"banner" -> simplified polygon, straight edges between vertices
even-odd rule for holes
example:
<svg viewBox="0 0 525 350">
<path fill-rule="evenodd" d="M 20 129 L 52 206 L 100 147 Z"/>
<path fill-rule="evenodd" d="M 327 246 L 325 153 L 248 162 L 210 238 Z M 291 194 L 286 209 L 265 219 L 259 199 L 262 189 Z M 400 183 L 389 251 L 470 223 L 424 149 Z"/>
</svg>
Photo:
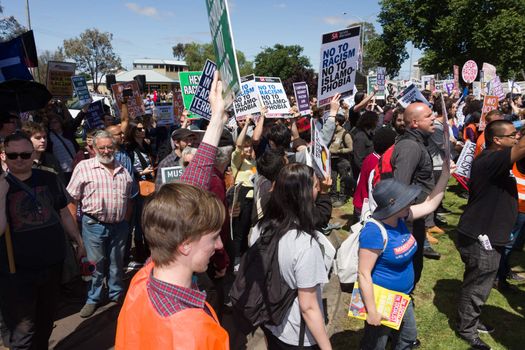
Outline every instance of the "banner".
<svg viewBox="0 0 525 350">
<path fill-rule="evenodd" d="M 0 82 L 13 79 L 30 80 L 34 80 L 24 61 L 23 48 L 23 43 L 20 38 L 16 38 L 11 41 L 0 43 Z"/>
<path fill-rule="evenodd" d="M 173 167 L 167 167 L 161 168 L 160 167 L 162 184 L 172 183 L 178 181 L 181 177 L 183 174 L 184 170 L 182 166 L 175 166 Z"/>
<path fill-rule="evenodd" d="M 468 179 L 470 178 L 470 172 L 472 164 L 474 157 L 476 146 L 477 145 L 469 140 L 467 140 L 458 159 L 456 163 L 457 168 L 454 174 Z"/>
<path fill-rule="evenodd" d="M 235 119 L 240 120 L 244 119 L 248 115 L 260 115 L 261 109 L 261 104 L 259 95 L 258 90 L 255 83 L 255 78 L 253 74 L 241 78 L 241 89 L 239 94 L 236 98 L 234 102 Z"/>
<path fill-rule="evenodd" d="M 103 115 L 104 117 L 104 99 L 101 99 L 90 104 L 87 111 L 85 116 L 85 120 L 89 129 L 104 129 Z"/>
<path fill-rule="evenodd" d="M 144 104 L 138 85 L 137 81 L 133 80 L 133 81 L 126 82 L 116 83 L 111 86 L 116 103 L 115 103 L 119 111 L 119 115 L 121 112 L 121 104 L 123 100 L 123 91 L 126 90 L 131 89 L 133 95 L 127 98 L 127 104 L 128 114 L 130 119 L 134 119 L 141 116 L 145 114 L 145 109 Z"/>
<path fill-rule="evenodd" d="M 288 117 L 290 114 L 290 104 L 289 102 L 280 78 L 276 77 L 255 77 L 255 84 L 258 90 L 261 99 L 261 103 L 268 109 L 266 116 L 268 118 L 273 118 Z"/>
<path fill-rule="evenodd" d="M 419 89 L 413 84 L 411 84 L 406 88 L 402 91 L 402 92 L 398 94 L 396 98 L 403 108 L 407 108 L 409 104 L 413 103 L 414 102 L 421 102 L 427 104 L 431 109 L 431 105 L 421 93 Z"/>
<path fill-rule="evenodd" d="M 475 61 L 471 60 L 469 60 L 463 65 L 462 72 L 462 77 L 465 82 L 465 83 L 469 84 L 473 82 L 476 79 L 478 71 L 478 67 Z"/>
<path fill-rule="evenodd" d="M 83 106 L 92 102 L 92 98 L 87 85 L 85 77 L 81 76 L 72 76 L 71 78 L 75 92 L 75 93 L 79 100 L 80 106 Z"/>
<path fill-rule="evenodd" d="M 186 109 L 189 111 L 191 104 L 197 88 L 199 84 L 202 73 L 201 71 L 195 71 L 191 72 L 179 72 L 179 78 L 181 89 L 181 93 L 183 101 L 184 107 Z M 199 119 L 200 117 L 194 114 L 189 114 L 187 119 Z"/>
<path fill-rule="evenodd" d="M 311 114 L 312 112 L 310 108 L 308 85 L 304 82 L 299 82 L 297 83 L 293 83 L 294 94 L 298 109 L 299 112 L 302 116 Z"/>
<path fill-rule="evenodd" d="M 206 0 L 210 29 L 216 60 L 217 67 L 220 73 L 220 77 L 223 83 L 223 96 L 225 100 L 226 107 L 230 106 L 233 102 L 240 89 L 240 77 L 232 31 L 227 0 Z"/>
<path fill-rule="evenodd" d="M 202 117 L 208 121 L 211 117 L 211 108 L 209 100 L 209 96 L 214 73 L 217 67 L 215 63 L 207 59 L 204 66 L 202 74 L 197 87 L 193 98 L 190 105 L 189 111 L 198 115 Z"/>
<path fill-rule="evenodd" d="M 497 96 L 487 95 L 485 95 L 483 101 L 482 114 L 480 120 L 478 129 L 481 131 L 484 130 L 485 126 L 486 126 L 485 117 L 489 112 L 498 108 L 499 104 L 499 100 Z"/>
<path fill-rule="evenodd" d="M 159 103 L 155 104 L 155 106 L 157 114 L 157 126 L 175 125 L 174 124 L 174 111 L 173 104 L 168 102 L 169 103 Z"/>
<path fill-rule="evenodd" d="M 484 73 L 484 80 L 488 82 L 492 80 L 496 77 L 496 67 L 488 63 L 483 63 L 482 68 L 482 69 Z"/>
<path fill-rule="evenodd" d="M 64 62 L 48 61 L 47 80 L 47 88 L 51 94 L 55 97 L 59 97 L 68 98 L 72 96 L 73 86 L 71 78 L 75 73 L 75 69 L 76 65 L 75 63 Z"/>
<path fill-rule="evenodd" d="M 335 94 L 340 93 L 345 97 L 352 92 L 355 84 L 356 70 L 360 45 L 360 27 L 359 26 L 328 33 L 322 35 L 320 55 L 320 64 L 318 80 L 318 88 L 317 95 L 319 107 L 328 105 Z"/>
</svg>

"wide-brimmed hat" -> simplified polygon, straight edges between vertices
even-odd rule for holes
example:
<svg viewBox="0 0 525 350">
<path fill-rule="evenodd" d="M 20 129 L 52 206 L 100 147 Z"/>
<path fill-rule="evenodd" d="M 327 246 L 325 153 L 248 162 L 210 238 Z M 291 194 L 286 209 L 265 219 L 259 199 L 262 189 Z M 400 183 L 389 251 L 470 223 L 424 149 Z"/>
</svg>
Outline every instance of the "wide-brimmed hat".
<svg viewBox="0 0 525 350">
<path fill-rule="evenodd" d="M 377 206 L 372 215 L 373 219 L 385 219 L 400 211 L 411 204 L 416 198 L 420 194 L 421 190 L 419 186 L 413 185 L 408 186 L 394 179 L 386 179 L 380 181 L 373 190 L 373 198 L 377 205 Z"/>
</svg>

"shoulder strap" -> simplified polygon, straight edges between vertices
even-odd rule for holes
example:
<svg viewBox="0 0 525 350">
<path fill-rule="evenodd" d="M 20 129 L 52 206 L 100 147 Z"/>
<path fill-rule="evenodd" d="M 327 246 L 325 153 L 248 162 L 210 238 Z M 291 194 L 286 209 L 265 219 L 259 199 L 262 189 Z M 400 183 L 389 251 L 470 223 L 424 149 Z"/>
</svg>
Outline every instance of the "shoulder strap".
<svg viewBox="0 0 525 350">
<path fill-rule="evenodd" d="M 381 222 L 371 217 L 368 220 L 368 222 L 371 222 L 378 226 L 382 235 L 384 243 L 383 250 L 382 249 L 383 253 L 388 243 L 388 235 L 384 226 Z"/>
<path fill-rule="evenodd" d="M 55 131 L 51 130 L 51 131 L 62 144 L 72 159 L 76 158 L 75 157 L 71 152 L 70 150 L 60 135 L 58 135 Z"/>
</svg>

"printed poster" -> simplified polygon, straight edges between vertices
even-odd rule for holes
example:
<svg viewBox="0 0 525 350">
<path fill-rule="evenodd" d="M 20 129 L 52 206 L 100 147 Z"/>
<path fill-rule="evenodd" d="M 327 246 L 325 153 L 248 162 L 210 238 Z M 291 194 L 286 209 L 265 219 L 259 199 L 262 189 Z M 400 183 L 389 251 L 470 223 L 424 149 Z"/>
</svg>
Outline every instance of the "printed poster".
<svg viewBox="0 0 525 350">
<path fill-rule="evenodd" d="M 183 174 L 184 170 L 182 166 L 175 166 L 173 167 L 167 167 L 161 168 L 160 167 L 162 184 L 172 183 L 178 181 L 181 177 Z"/>
<path fill-rule="evenodd" d="M 499 76 L 496 75 L 491 81 L 491 94 L 497 96 L 498 96 L 499 101 L 500 101 L 504 100 L 506 95 L 505 94 L 503 87 L 503 85 L 500 80 Z"/>
<path fill-rule="evenodd" d="M 465 83 L 469 84 L 473 82 L 476 78 L 478 73 L 478 67 L 475 61 L 471 60 L 468 60 L 464 65 L 462 69 L 462 77 L 465 82 Z"/>
<path fill-rule="evenodd" d="M 425 98 L 417 87 L 412 83 L 400 93 L 398 95 L 396 98 L 403 108 L 407 108 L 409 104 L 413 103 L 414 102 L 421 102 L 426 104 L 430 107 L 431 107 L 430 103 Z"/>
<path fill-rule="evenodd" d="M 92 98 L 87 85 L 85 77 L 81 76 L 72 76 L 71 78 L 76 95 L 78 98 L 81 106 L 83 106 L 92 102 Z"/>
<path fill-rule="evenodd" d="M 230 106 L 239 92 L 241 80 L 240 78 L 233 35 L 229 13 L 229 9 L 227 0 L 206 0 L 210 29 L 216 60 L 217 68 L 220 73 L 220 77 L 223 82 L 223 96 L 225 100 L 226 108 Z"/>
<path fill-rule="evenodd" d="M 386 73 L 386 68 L 384 67 L 377 67 L 376 80 L 378 88 L 378 98 L 384 98 L 385 94 Z"/>
<path fill-rule="evenodd" d="M 322 36 L 320 55 L 320 65 L 318 79 L 318 88 L 317 95 L 319 107 L 328 105 L 335 94 L 340 93 L 345 97 L 350 94 L 354 88 L 355 83 L 356 71 L 360 49 L 360 27 L 358 26 L 324 34 Z"/>
<path fill-rule="evenodd" d="M 86 113 L 85 120 L 87 124 L 89 129 L 103 129 L 104 127 L 103 117 L 104 113 L 104 99 L 101 99 L 90 104 Z"/>
<path fill-rule="evenodd" d="M 262 105 L 264 105 L 268 110 L 266 116 L 268 118 L 275 118 L 288 117 L 290 114 L 290 104 L 289 102 L 280 78 L 276 77 L 255 77 L 255 84 L 258 90 Z"/>
<path fill-rule="evenodd" d="M 482 114 L 480 120 L 478 129 L 482 131 L 485 128 L 486 124 L 485 118 L 488 113 L 493 110 L 497 109 L 499 105 L 499 100 L 497 96 L 487 95 L 485 95 L 483 101 Z"/>
<path fill-rule="evenodd" d="M 174 125 L 174 111 L 173 104 L 171 103 L 157 103 L 155 107 L 156 107 L 157 117 L 157 125 L 159 126 Z"/>
<path fill-rule="evenodd" d="M 488 82 L 489 81 L 493 80 L 496 76 L 496 67 L 488 63 L 484 62 L 482 66 L 482 69 L 484 73 L 484 80 Z"/>
<path fill-rule="evenodd" d="M 211 108 L 209 100 L 209 96 L 214 73 L 217 67 L 215 63 L 210 60 L 206 60 L 201 77 L 190 106 L 189 111 L 198 115 L 207 120 L 211 119 Z"/>
<path fill-rule="evenodd" d="M 252 116 L 260 115 L 261 110 L 261 106 L 260 97 L 255 82 L 255 78 L 253 74 L 241 78 L 241 89 L 239 94 L 236 98 L 234 102 L 234 106 L 235 116 L 236 120 L 243 120 L 248 115 L 254 115 Z"/>
<path fill-rule="evenodd" d="M 120 113 L 121 104 L 123 100 L 123 91 L 127 89 L 132 89 L 133 96 L 127 98 L 127 104 L 128 114 L 130 119 L 134 119 L 141 116 L 145 114 L 145 109 L 144 104 L 138 85 L 137 81 L 133 80 L 134 81 L 116 83 L 111 85 L 114 97 L 116 101 L 116 105 Z"/>
<path fill-rule="evenodd" d="M 184 107 L 186 109 L 189 111 L 189 109 L 197 88 L 199 84 L 202 73 L 202 71 L 195 71 L 191 72 L 179 72 L 179 78 L 181 89 L 181 93 L 183 101 Z M 201 117 L 191 113 L 188 115 L 188 119 L 198 119 Z"/>
<path fill-rule="evenodd" d="M 175 119 L 175 124 L 178 125 L 180 124 L 180 117 L 184 111 L 184 105 L 181 93 L 181 91 L 177 90 L 173 92 L 173 112 Z"/>
<path fill-rule="evenodd" d="M 66 62 L 48 61 L 47 82 L 47 88 L 51 94 L 55 97 L 59 97 L 68 98 L 72 96 L 73 86 L 71 78 L 75 73 L 76 64 L 74 63 Z"/>
<path fill-rule="evenodd" d="M 321 129 L 319 128 L 320 124 L 312 122 L 312 126 L 311 130 L 313 130 L 312 135 L 312 146 L 313 148 L 312 153 L 315 166 L 314 169 L 318 170 L 321 174 L 324 179 L 331 174 L 331 167 L 330 152 L 327 146 L 324 142 L 321 136 Z"/>
<path fill-rule="evenodd" d="M 308 86 L 305 82 L 300 82 L 296 83 L 293 83 L 294 94 L 299 113 L 303 116 L 311 114 Z"/>
</svg>

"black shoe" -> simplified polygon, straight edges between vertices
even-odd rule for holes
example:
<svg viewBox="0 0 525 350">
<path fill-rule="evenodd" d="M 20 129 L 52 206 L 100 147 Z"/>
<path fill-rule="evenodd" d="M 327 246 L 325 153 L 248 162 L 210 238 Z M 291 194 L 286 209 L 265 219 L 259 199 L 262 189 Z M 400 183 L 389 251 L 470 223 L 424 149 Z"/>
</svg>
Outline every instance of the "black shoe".
<svg viewBox="0 0 525 350">
<path fill-rule="evenodd" d="M 478 333 L 486 334 L 490 334 L 494 332 L 495 328 L 489 325 L 486 325 L 478 321 L 477 329 Z"/>
<path fill-rule="evenodd" d="M 411 349 L 415 349 L 420 348 L 421 344 L 420 340 L 418 339 L 416 339 L 412 344 Z"/>
<path fill-rule="evenodd" d="M 425 257 L 429 259 L 439 260 L 441 256 L 440 254 L 431 247 L 427 247 L 426 249 L 425 247 L 423 253 L 424 257 Z"/>
<path fill-rule="evenodd" d="M 437 215 L 436 216 L 434 219 L 435 226 L 436 225 L 440 227 L 449 225 L 448 224 L 448 223 L 444 217 Z"/>
<path fill-rule="evenodd" d="M 442 214 L 450 214 L 451 212 L 451 211 L 445 208 L 440 206 L 440 207 L 437 208 L 435 212 L 436 212 L 437 215 Z"/>
<path fill-rule="evenodd" d="M 470 345 L 472 349 L 483 350 L 491 350 L 491 347 L 480 339 L 481 338 L 477 337 L 469 341 L 469 345 Z"/>
<path fill-rule="evenodd" d="M 525 279 L 525 277 L 522 276 L 515 272 L 511 271 L 510 271 L 507 276 L 508 281 L 509 280 L 518 281 L 524 281 Z"/>
</svg>

